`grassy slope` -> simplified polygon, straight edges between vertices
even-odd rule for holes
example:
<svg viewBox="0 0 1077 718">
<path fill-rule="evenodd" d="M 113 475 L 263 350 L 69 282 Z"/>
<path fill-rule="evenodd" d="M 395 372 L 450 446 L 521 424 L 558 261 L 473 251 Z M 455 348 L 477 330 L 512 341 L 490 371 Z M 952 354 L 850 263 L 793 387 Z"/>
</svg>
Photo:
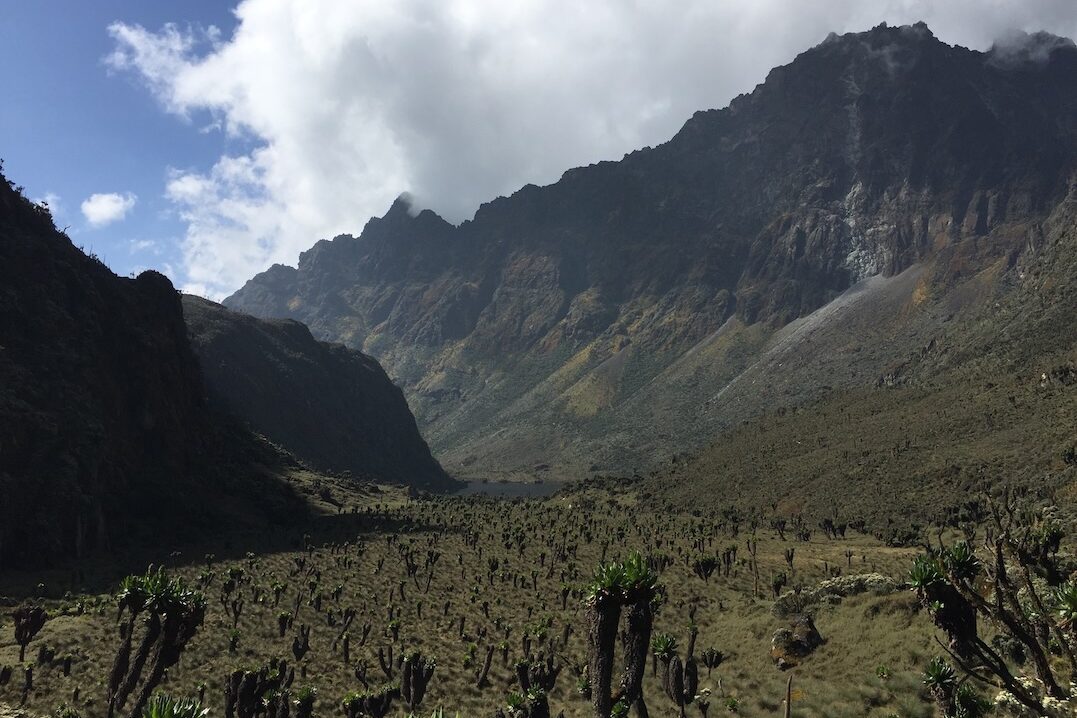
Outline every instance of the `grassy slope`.
<svg viewBox="0 0 1077 718">
<path fill-rule="evenodd" d="M 776 506 L 780 511 L 848 519 L 863 518 L 883 529 L 890 518 L 903 528 L 911 522 L 925 523 L 972 498 L 987 484 L 1014 482 L 1048 492 L 1063 487 L 1070 496 L 1077 485 L 1077 469 L 1067 457 L 1077 444 L 1077 197 L 1073 193 L 1043 228 L 1029 228 L 1031 251 L 985 265 L 953 254 L 928 267 L 900 307 L 906 332 L 916 332 L 923 341 L 921 350 L 889 365 L 873 384 L 834 389 L 810 404 L 774 410 L 729 429 L 695 457 L 652 476 L 644 489 L 679 506 Z M 816 382 L 828 382 L 826 366 L 839 342 L 823 334 L 821 342 L 802 342 L 789 372 L 802 375 L 812 366 Z M 855 351 L 873 352 L 887 339 L 892 320 L 880 312 L 873 338 L 865 340 L 862 324 L 873 316 L 849 316 L 831 332 L 850 328 Z M 749 390 L 776 394 L 772 381 Z M 893 342 L 908 343 L 908 337 L 894 330 Z"/>
<path fill-rule="evenodd" d="M 1074 444 L 1073 418 L 1077 416 L 1077 395 L 1068 387 L 1040 386 L 1035 377 L 983 377 L 957 374 L 932 385 L 843 392 L 805 408 L 772 413 L 729 432 L 698 457 L 673 468 L 650 486 L 655 492 L 679 504 L 775 506 L 779 512 L 849 520 L 863 517 L 877 527 L 891 517 L 903 524 L 913 521 L 925 522 L 951 506 L 961 505 L 987 481 L 1009 480 L 1052 487 L 1076 479 L 1063 460 L 1063 453 Z"/>
</svg>

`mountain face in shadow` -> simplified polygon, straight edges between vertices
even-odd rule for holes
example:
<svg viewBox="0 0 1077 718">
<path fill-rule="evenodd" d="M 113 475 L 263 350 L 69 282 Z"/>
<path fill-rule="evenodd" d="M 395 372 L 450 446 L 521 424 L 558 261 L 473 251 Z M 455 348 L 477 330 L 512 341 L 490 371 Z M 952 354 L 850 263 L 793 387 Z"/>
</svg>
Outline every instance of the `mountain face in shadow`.
<svg viewBox="0 0 1077 718">
<path fill-rule="evenodd" d="M 293 268 L 274 265 L 225 301 L 226 306 L 260 317 L 290 317 L 305 322 L 317 338 L 340 342 L 376 357 L 403 388 L 435 453 L 453 474 L 483 476 L 630 471 L 659 464 L 772 407 L 808 403 L 833 390 L 870 386 L 938 338 L 949 320 L 1020 289 L 1020 273 L 1043 244 L 1047 225 L 1068 195 L 1077 153 L 1077 50 L 1070 41 L 1038 35 L 984 53 L 948 46 L 920 24 L 833 37 L 771 72 L 764 83 L 723 109 L 696 113 L 666 144 L 568 172 L 552 186 L 530 186 L 481 206 L 473 219 L 456 226 L 400 200 L 355 237 L 345 235 L 315 244 Z M 846 328 L 853 304 L 860 311 Z"/>
<path fill-rule="evenodd" d="M 309 510 L 289 477 L 300 467 L 293 456 L 248 430 L 243 421 L 321 468 L 362 473 L 362 478 L 405 483 L 426 488 L 448 488 L 454 484 L 431 457 L 404 400 L 374 360 L 349 349 L 316 343 L 305 328 L 294 322 L 261 322 L 190 297 L 184 302 L 166 277 L 150 270 L 133 279 L 116 277 L 103 263 L 79 250 L 54 226 L 47 210 L 30 202 L 0 174 L 0 416 L 0 566 L 43 565 L 56 559 L 122 549 L 146 540 L 181 542 L 224 529 L 282 527 L 301 521 Z"/>
<path fill-rule="evenodd" d="M 134 279 L 119 278 L 95 258 L 86 255 L 55 229 L 47 211 L 30 203 L 5 180 L 0 183 L 0 491 L 0 565 L 44 564 L 52 559 L 111 549 L 150 537 L 189 537 L 227 524 L 237 526 L 286 521 L 306 511 L 302 503 L 280 478 L 290 459 L 207 407 L 199 364 L 188 342 L 179 295 L 165 276 L 146 271 Z"/>
<path fill-rule="evenodd" d="M 247 423 L 251 429 L 287 449 L 315 469 L 431 489 L 444 489 L 456 485 L 430 454 L 400 389 L 393 385 L 377 361 L 351 348 L 316 341 L 305 326 L 293 320 L 259 320 L 193 296 L 183 296 L 183 308 L 191 343 L 204 372 L 211 402 Z"/>
</svg>

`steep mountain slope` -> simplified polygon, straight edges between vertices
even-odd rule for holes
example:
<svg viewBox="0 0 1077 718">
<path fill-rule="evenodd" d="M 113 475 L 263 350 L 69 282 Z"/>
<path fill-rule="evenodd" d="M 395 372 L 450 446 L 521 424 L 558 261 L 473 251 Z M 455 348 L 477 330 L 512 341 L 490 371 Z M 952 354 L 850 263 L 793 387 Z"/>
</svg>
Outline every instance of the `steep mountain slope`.
<svg viewBox="0 0 1077 718">
<path fill-rule="evenodd" d="M 37 567 L 54 557 L 73 556 L 147 537 L 180 536 L 228 525 L 284 521 L 303 512 L 303 505 L 281 478 L 289 459 L 206 407 L 200 370 L 187 340 L 179 296 L 165 276 L 148 271 L 131 280 L 117 277 L 97 260 L 82 253 L 54 227 L 47 211 L 28 202 L 0 175 L 0 567 L 31 562 Z"/>
<path fill-rule="evenodd" d="M 295 454 L 316 469 L 429 488 L 448 488 L 455 484 L 432 457 L 400 390 L 394 386 L 376 361 L 350 348 L 315 341 L 306 326 L 291 320 L 258 320 L 197 297 L 183 296 L 183 309 L 191 344 L 200 361 L 212 402 L 248 423 L 249 427 Z"/>
<path fill-rule="evenodd" d="M 721 110 L 697 113 L 667 144 L 570 172 L 548 187 L 529 186 L 481 207 L 473 220 L 454 228 L 429 211 L 414 213 L 402 199 L 360 234 L 319 242 L 293 268 L 276 266 L 248 282 L 225 305 L 257 316 L 300 318 L 320 338 L 343 342 L 377 357 L 403 387 L 435 452 L 453 473 L 480 475 L 625 471 L 656 464 L 675 453 L 698 448 L 720 431 L 772 407 L 813 401 L 833 390 L 863 388 L 931 345 L 957 310 L 990 307 L 1044 233 L 1043 225 L 1064 199 L 1077 157 L 1077 51 L 1071 42 L 1042 35 L 985 54 L 945 45 L 922 24 L 830 37 Z"/>
<path fill-rule="evenodd" d="M 873 529 L 885 534 L 888 518 L 905 531 L 912 522 L 949 521 L 962 515 L 983 489 L 1000 482 L 1053 493 L 1059 503 L 1077 497 L 1077 182 L 1012 268 L 1006 259 L 951 289 L 936 303 L 949 317 L 921 350 L 890 367 L 873 385 L 827 392 L 808 406 L 778 408 L 727 432 L 699 454 L 652 475 L 642 485 L 643 492 L 681 507 L 754 509 L 771 506 L 776 512 L 848 521 L 865 518 Z M 854 332 L 867 351 L 876 351 L 883 342 L 896 338 Z M 865 315 L 852 307 L 843 329 Z M 985 302 L 968 299 L 992 290 Z"/>
</svg>

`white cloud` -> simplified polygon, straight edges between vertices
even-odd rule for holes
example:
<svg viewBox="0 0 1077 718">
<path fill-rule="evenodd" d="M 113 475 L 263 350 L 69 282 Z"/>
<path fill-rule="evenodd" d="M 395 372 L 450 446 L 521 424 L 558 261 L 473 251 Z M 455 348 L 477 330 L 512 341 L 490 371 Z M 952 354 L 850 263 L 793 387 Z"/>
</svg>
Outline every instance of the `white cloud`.
<svg viewBox="0 0 1077 718">
<path fill-rule="evenodd" d="M 137 196 L 129 192 L 124 194 L 114 193 L 95 193 L 81 203 L 81 212 L 89 224 L 93 227 L 102 227 L 125 218 L 127 214 L 136 204 Z"/>
<path fill-rule="evenodd" d="M 318 238 L 360 229 L 369 216 L 382 214 L 402 190 L 455 222 L 470 216 L 480 203 L 529 183 L 554 182 L 564 170 L 667 140 L 695 110 L 722 106 L 763 79 L 769 69 L 822 40 L 831 31 L 864 30 L 880 22 L 909 23 L 924 19 L 942 40 L 986 50 L 996 36 L 1014 29 L 1077 34 L 1071 0 L 830 0 L 821 4 L 797 0 L 687 1 L 671 4 L 665 0 L 521 0 L 501 3 L 482 0 L 244 0 L 235 11 L 239 23 L 231 39 L 217 31 L 168 25 L 157 32 L 119 22 L 110 27 L 116 50 L 106 59 L 112 68 L 137 72 L 165 109 L 182 116 L 208 111 L 210 127 L 255 140 L 253 152 L 220 158 L 213 166 L 171 172 L 167 194 L 188 226 L 183 247 L 186 283 L 220 297 L 272 262 L 291 262 Z"/>
<path fill-rule="evenodd" d="M 157 250 L 157 243 L 153 240 L 141 239 L 143 240 L 131 240 L 129 247 L 132 254 L 144 252 L 148 250 Z"/>
</svg>

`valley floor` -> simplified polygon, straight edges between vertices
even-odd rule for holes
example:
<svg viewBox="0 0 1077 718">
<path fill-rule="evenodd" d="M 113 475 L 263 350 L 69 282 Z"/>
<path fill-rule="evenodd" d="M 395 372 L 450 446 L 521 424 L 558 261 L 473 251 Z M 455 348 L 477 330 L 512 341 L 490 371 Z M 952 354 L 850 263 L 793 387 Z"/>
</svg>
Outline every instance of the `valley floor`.
<svg viewBox="0 0 1077 718">
<path fill-rule="evenodd" d="M 161 688 L 176 695 L 195 695 L 203 684 L 211 715 L 223 715 L 224 678 L 237 667 L 253 668 L 279 657 L 297 665 L 296 686 L 317 688 L 316 714 L 335 716 L 346 693 L 386 682 L 377 651 L 393 649 L 397 658 L 414 649 L 438 662 L 421 714 L 440 706 L 464 716 L 491 715 L 513 689 L 513 664 L 527 653 L 553 656 L 563 668 L 550 695 L 551 709 L 569 716 L 591 715 L 577 685 L 586 654 L 582 589 L 602 560 L 622 559 L 632 550 L 669 561 L 660 576 L 669 596 L 657 614 L 655 632 L 674 635 L 683 655 L 690 624 L 698 626 L 697 657 L 712 647 L 725 656 L 713 671 L 700 667 L 700 688 L 710 690 L 711 710 L 750 716 L 772 715 L 780 709 L 789 672 L 778 671 L 770 654 L 772 634 L 789 621 L 773 614 L 775 578 L 809 589 L 828 576 L 879 573 L 902 582 L 915 550 L 889 547 L 849 529 L 846 538 L 828 539 L 814 526 L 807 541 L 783 540 L 770 528 L 753 527 L 750 515 L 656 514 L 628 492 L 591 485 L 550 498 L 507 501 L 475 497 L 410 500 L 401 492 L 388 489 L 348 496 L 338 484 L 320 492 L 342 507 L 322 502 L 323 514 L 295 534 L 232 537 L 211 550 L 193 546 L 148 558 L 202 589 L 209 602 L 205 623 Z M 930 621 L 907 590 L 877 594 L 871 591 L 812 609 L 825 643 L 794 669 L 794 716 L 932 716 L 932 709 L 919 679 L 924 663 L 937 652 Z M 22 708 L 43 716 L 66 702 L 87 718 L 105 716 L 105 687 L 118 643 L 115 601 L 109 594 L 120 574 L 133 568 L 99 563 L 75 571 L 0 578 L 0 594 L 8 605 L 42 592 L 51 617 L 27 649 L 27 662 L 34 665 L 34 685 Z M 643 689 L 653 716 L 678 714 L 649 668 Z M 692 562 L 736 548 L 736 558 L 705 581 L 693 573 Z M 0 666 L 18 666 L 18 651 L 8 622 L 0 635 Z M 20 705 L 23 673 L 17 668 L 8 684 L 0 687 L 0 703 Z M 290 647 L 302 626 L 310 626 L 310 651 L 297 659 Z M 350 656 L 344 656 L 341 623 L 348 608 L 358 612 L 348 631 Z M 488 651 L 493 652 L 488 682 L 480 687 L 477 677 Z M 277 622 L 282 611 L 295 616 L 282 635 Z M 73 659 L 69 677 L 60 668 L 65 657 Z M 749 552 L 749 537 L 758 543 L 755 560 Z M 228 574 L 237 577 L 234 591 L 227 591 Z M 389 715 L 408 712 L 398 701 Z"/>
</svg>

